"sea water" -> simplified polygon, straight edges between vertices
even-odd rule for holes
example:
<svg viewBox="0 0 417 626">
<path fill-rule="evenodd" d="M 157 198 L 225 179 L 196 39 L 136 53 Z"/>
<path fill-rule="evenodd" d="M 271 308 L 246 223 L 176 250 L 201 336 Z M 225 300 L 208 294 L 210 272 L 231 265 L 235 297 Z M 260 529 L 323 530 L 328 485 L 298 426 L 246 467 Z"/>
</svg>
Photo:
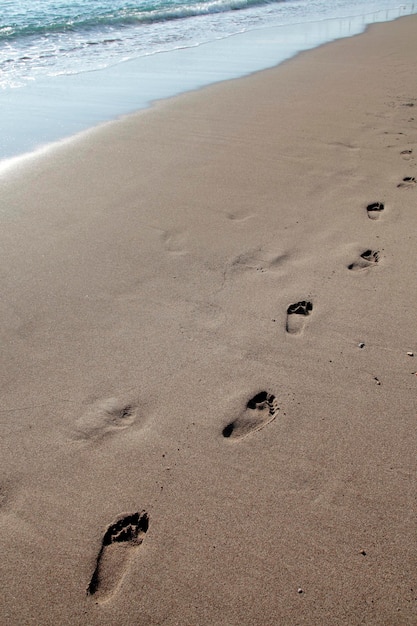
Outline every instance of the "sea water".
<svg viewBox="0 0 417 626">
<path fill-rule="evenodd" d="M 369 23 L 391 20 L 417 11 L 414 2 L 401 3 L 396 0 L 73 0 L 2 0 L 0 4 L 0 159 L 29 151 L 120 115 L 148 106 L 152 101 L 215 82 L 240 76 L 275 65 L 298 52 L 340 37 L 350 36 L 362 32 Z"/>
</svg>

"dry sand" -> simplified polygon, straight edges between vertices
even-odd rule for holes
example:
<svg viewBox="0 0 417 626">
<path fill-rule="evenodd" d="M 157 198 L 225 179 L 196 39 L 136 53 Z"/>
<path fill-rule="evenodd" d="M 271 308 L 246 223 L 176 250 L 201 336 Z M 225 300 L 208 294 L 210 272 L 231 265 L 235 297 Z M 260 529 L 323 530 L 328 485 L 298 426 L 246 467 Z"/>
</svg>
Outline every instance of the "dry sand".
<svg viewBox="0 0 417 626">
<path fill-rule="evenodd" d="M 0 622 L 5 625 L 255 625 L 416 624 L 416 422 L 417 358 L 416 314 L 417 148 L 417 17 L 371 27 L 366 34 L 304 53 L 280 67 L 170 100 L 142 113 L 105 126 L 55 148 L 1 177 L 1 288 L 2 380 L 0 501 L 2 593 Z M 373 203 L 383 203 L 383 210 L 366 210 Z"/>
</svg>

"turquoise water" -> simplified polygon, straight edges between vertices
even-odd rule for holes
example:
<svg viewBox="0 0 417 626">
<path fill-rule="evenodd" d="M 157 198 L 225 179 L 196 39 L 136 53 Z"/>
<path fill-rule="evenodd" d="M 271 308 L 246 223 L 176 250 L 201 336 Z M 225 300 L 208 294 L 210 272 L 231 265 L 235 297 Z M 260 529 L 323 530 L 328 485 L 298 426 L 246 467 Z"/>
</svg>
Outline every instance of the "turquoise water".
<svg viewBox="0 0 417 626">
<path fill-rule="evenodd" d="M 0 89 L 16 88 L 41 77 L 73 74 L 105 68 L 127 60 L 175 49 L 194 46 L 264 26 L 277 26 L 374 13 L 398 8 L 401 4 L 398 0 L 276 0 L 92 0 L 75 1 L 55 0 L 3 0 L 0 5 Z"/>
<path fill-rule="evenodd" d="M 401 3 L 396 0 L 204 0 L 77 0 L 3 0 L 0 5 L 0 159 L 24 153 L 102 122 L 149 105 L 152 101 L 214 82 L 239 76 L 274 65 L 300 51 L 339 37 L 350 36 L 362 31 L 369 23 L 388 20 L 416 12 L 414 3 Z"/>
</svg>

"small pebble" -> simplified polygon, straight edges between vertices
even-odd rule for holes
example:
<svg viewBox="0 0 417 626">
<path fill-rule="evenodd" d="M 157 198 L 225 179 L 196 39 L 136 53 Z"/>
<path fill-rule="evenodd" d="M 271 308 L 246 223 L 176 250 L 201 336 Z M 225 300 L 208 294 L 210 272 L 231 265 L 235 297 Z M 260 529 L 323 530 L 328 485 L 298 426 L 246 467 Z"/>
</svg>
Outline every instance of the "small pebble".
<svg viewBox="0 0 417 626">
<path fill-rule="evenodd" d="M 407 354 L 408 356 L 413 357 L 414 355 L 415 354 L 411 351 L 408 351 Z"/>
<path fill-rule="evenodd" d="M 366 551 L 365 550 L 361 550 L 360 553 L 361 554 L 364 556 L 366 555 Z"/>
<path fill-rule="evenodd" d="M 298 588 L 297 591 L 300 595 L 301 594 L 303 593 L 303 589 L 302 588 Z"/>
<path fill-rule="evenodd" d="M 365 343 L 361 342 L 358 344 L 358 347 L 362 349 L 363 348 L 365 347 Z"/>
</svg>

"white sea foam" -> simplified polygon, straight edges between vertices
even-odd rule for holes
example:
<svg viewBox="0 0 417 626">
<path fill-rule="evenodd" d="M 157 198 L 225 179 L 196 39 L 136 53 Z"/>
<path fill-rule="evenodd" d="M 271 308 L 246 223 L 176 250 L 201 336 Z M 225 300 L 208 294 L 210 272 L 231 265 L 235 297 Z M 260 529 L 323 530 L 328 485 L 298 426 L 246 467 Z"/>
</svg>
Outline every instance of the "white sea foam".
<svg viewBox="0 0 417 626">
<path fill-rule="evenodd" d="M 17 2 L 4 2 L 0 7 L 0 71 L 0 87 L 4 90 L 18 87 L 38 78 L 85 72 L 104 68 L 126 60 L 184 47 L 190 47 L 258 28 L 309 22 L 340 17 L 399 11 L 397 0 L 167 0 L 87 0 L 81 1 L 42 0 L 34 4 L 32 0 L 21 0 Z"/>
</svg>

